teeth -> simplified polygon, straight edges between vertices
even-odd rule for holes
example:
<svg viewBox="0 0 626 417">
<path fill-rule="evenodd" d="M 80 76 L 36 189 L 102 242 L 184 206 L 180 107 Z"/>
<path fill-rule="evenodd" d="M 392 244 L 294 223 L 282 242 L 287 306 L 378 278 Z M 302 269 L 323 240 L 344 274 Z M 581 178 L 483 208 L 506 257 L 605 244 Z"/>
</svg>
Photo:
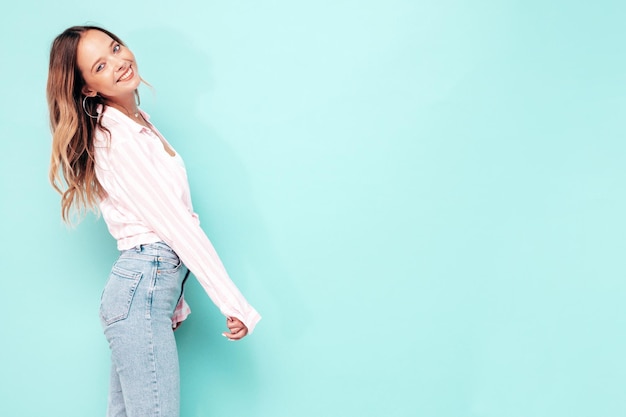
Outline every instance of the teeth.
<svg viewBox="0 0 626 417">
<path fill-rule="evenodd" d="M 124 81 L 129 78 L 132 74 L 132 68 L 129 67 L 129 68 L 126 73 L 123 74 L 122 77 L 120 77 L 119 81 Z"/>
</svg>

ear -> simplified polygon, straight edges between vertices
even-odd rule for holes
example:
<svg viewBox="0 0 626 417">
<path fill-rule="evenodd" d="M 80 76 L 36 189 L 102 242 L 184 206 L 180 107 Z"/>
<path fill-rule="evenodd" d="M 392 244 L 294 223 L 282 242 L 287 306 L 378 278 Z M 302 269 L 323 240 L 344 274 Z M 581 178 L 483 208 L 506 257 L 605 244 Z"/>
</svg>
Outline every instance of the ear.
<svg viewBox="0 0 626 417">
<path fill-rule="evenodd" d="M 97 95 L 97 91 L 95 91 L 89 88 L 85 85 L 81 90 L 81 91 L 85 96 L 90 97 L 94 97 Z"/>
</svg>

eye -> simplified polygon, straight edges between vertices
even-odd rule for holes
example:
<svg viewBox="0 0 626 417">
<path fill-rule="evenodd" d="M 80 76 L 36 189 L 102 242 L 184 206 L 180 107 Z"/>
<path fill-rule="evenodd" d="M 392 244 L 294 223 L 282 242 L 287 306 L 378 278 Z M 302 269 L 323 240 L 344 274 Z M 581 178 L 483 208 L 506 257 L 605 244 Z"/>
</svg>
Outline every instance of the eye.
<svg viewBox="0 0 626 417">
<path fill-rule="evenodd" d="M 96 69 L 96 72 L 100 72 L 103 68 L 104 70 L 104 63 L 102 63 L 98 65 Z"/>
<path fill-rule="evenodd" d="M 115 53 L 119 52 L 120 48 L 121 50 L 121 46 L 120 44 L 116 44 L 113 48 L 113 52 Z"/>
</svg>

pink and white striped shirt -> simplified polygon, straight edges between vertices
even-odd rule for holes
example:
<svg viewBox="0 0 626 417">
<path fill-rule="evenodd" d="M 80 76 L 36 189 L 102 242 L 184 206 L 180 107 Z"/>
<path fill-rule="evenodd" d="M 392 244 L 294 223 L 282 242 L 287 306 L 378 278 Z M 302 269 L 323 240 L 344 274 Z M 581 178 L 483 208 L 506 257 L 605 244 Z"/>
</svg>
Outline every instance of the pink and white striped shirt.
<svg viewBox="0 0 626 417">
<path fill-rule="evenodd" d="M 249 304 L 229 277 L 213 246 L 199 224 L 199 218 L 193 211 L 187 176 L 183 162 L 178 153 L 173 157 L 166 152 L 159 137 L 166 141 L 154 126 L 150 129 L 137 123 L 113 107 L 107 106 L 99 109 L 102 124 L 110 133 L 97 129 L 94 140 L 97 178 L 108 195 L 98 204 L 111 235 L 117 240 L 118 250 L 129 249 L 138 245 L 163 241 L 171 247 L 194 275 L 211 299 L 225 316 L 239 318 L 251 333 L 262 316 Z M 188 316 L 190 308 L 182 298 L 172 318 L 174 328 Z M 149 116 L 140 110 L 145 119 L 149 122 Z"/>
</svg>

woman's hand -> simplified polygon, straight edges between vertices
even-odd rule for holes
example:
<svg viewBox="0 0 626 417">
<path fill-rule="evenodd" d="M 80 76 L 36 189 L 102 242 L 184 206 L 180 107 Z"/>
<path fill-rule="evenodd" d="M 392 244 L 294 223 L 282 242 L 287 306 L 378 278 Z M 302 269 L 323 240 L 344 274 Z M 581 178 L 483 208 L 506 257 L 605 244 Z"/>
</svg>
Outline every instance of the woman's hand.
<svg viewBox="0 0 626 417">
<path fill-rule="evenodd" d="M 225 320 L 230 333 L 225 332 L 221 334 L 231 341 L 239 340 L 246 336 L 248 332 L 248 328 L 237 318 L 233 317 L 229 317 Z"/>
</svg>

